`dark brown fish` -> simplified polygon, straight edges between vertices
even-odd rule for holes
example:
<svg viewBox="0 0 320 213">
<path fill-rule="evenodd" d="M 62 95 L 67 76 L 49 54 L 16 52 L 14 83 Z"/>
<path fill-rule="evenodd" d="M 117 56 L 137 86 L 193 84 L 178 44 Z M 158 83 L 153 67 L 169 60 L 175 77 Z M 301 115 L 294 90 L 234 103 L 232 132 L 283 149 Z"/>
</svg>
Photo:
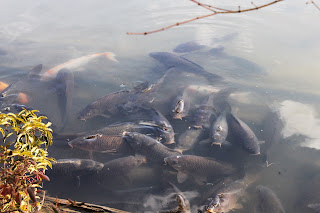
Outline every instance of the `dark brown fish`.
<svg viewBox="0 0 320 213">
<path fill-rule="evenodd" d="M 122 135 L 124 131 L 125 132 L 136 132 L 144 134 L 149 136 L 163 143 L 167 144 L 174 143 L 174 135 L 173 131 L 170 127 L 171 125 L 167 128 L 163 126 L 159 126 L 153 123 L 140 121 L 142 122 L 138 123 L 129 122 L 110 125 L 106 127 L 96 131 L 95 133 L 99 133 L 105 135 Z"/>
<path fill-rule="evenodd" d="M 103 116 L 107 116 L 107 117 L 118 113 L 119 111 L 119 106 L 120 106 L 126 103 L 131 94 L 131 92 L 127 90 L 123 91 L 120 91 L 109 94 L 101 98 L 86 106 L 79 114 L 78 119 L 83 120 L 85 120 L 99 115 Z"/>
<path fill-rule="evenodd" d="M 58 73 L 56 77 L 56 84 L 58 100 L 59 107 L 61 112 L 62 128 L 63 129 L 67 123 L 69 114 L 71 110 L 72 104 L 74 85 L 74 77 L 73 72 L 70 71 L 66 69 L 61 69 Z"/>
<path fill-rule="evenodd" d="M 219 177 L 232 174 L 235 170 L 230 164 L 219 162 L 211 158 L 207 158 L 198 156 L 190 155 L 179 155 L 177 156 L 171 156 L 164 159 L 165 162 L 178 171 L 177 178 L 178 182 L 181 183 L 185 181 L 188 177 L 188 174 L 192 176 L 198 184 L 203 184 L 207 181 L 207 177 Z"/>
<path fill-rule="evenodd" d="M 149 54 L 150 56 L 151 57 L 159 61 L 159 62 L 164 64 L 168 69 L 173 67 L 176 69 L 174 70 L 192 73 L 203 77 L 209 81 L 210 83 L 214 83 L 218 81 L 222 80 L 222 77 L 218 75 L 208 72 L 202 67 L 201 66 L 182 57 L 173 54 L 168 52 L 154 52 Z"/>
<path fill-rule="evenodd" d="M 164 81 L 168 75 L 173 69 L 172 67 L 172 69 L 168 69 L 164 74 L 156 83 L 150 84 L 143 84 L 131 90 L 132 95 L 129 98 L 127 103 L 123 106 L 124 110 L 130 110 L 135 107 L 138 106 L 143 106 L 151 103 L 154 101 L 156 92 L 160 89 Z M 142 87 L 140 86 L 145 85 Z"/>
<path fill-rule="evenodd" d="M 36 66 L 25 76 L 27 77 L 20 78 L 14 81 L 1 92 L 1 102 L 2 106 L 4 106 L 10 104 L 16 103 L 17 98 L 21 98 L 20 102 L 26 105 L 29 101 L 28 96 L 33 94 L 33 90 L 39 90 L 43 84 L 41 84 L 40 79 L 40 75 L 39 75 L 42 69 L 42 64 L 40 64 Z"/>
<path fill-rule="evenodd" d="M 270 189 L 264 186 L 260 185 L 256 187 L 256 189 L 258 201 L 257 205 L 256 210 L 257 213 L 285 213 L 285 211 L 281 203 L 281 202 L 274 192 Z"/>
<path fill-rule="evenodd" d="M 179 152 L 174 150 L 170 149 L 149 136 L 143 135 L 144 134 L 134 132 L 130 133 L 131 132 L 125 132 L 124 135 L 125 141 L 138 153 L 143 155 L 147 157 L 148 162 L 163 164 L 164 162 L 164 158 L 170 156 L 177 155 L 181 154 Z"/>
<path fill-rule="evenodd" d="M 84 150 L 89 151 L 90 158 L 92 159 L 92 152 L 96 152 L 109 153 L 118 154 L 131 153 L 132 151 L 131 147 L 126 143 L 123 140 L 122 136 L 117 135 L 115 136 L 111 135 L 95 134 L 96 135 L 91 135 L 77 138 L 67 143 L 71 148 L 75 147 Z"/>
<path fill-rule="evenodd" d="M 213 106 L 213 101 L 215 93 L 212 93 L 205 97 L 200 106 L 195 110 L 193 118 L 193 127 L 198 128 L 204 128 L 209 129 L 212 115 L 214 115 L 216 111 Z"/>
<path fill-rule="evenodd" d="M 52 170 L 48 170 L 48 175 L 53 174 L 53 175 L 62 176 L 78 176 L 88 174 L 99 171 L 103 168 L 104 164 L 88 159 L 60 159 L 56 161 L 58 162 L 53 163 L 52 166 Z"/>
<path fill-rule="evenodd" d="M 254 133 L 251 129 L 250 127 L 237 117 L 231 113 L 230 112 L 227 116 L 227 118 L 228 124 L 231 131 L 235 138 L 236 143 L 240 145 L 244 150 L 251 154 L 255 155 L 259 155 L 260 153 L 260 143 Z"/>
<path fill-rule="evenodd" d="M 128 157 L 124 157 L 112 160 L 105 163 L 104 162 L 104 167 L 100 170 L 98 175 L 102 178 L 113 177 L 119 176 L 126 175 L 132 170 L 138 167 L 143 163 L 146 163 L 146 158 L 143 156 L 126 156 Z"/>
</svg>

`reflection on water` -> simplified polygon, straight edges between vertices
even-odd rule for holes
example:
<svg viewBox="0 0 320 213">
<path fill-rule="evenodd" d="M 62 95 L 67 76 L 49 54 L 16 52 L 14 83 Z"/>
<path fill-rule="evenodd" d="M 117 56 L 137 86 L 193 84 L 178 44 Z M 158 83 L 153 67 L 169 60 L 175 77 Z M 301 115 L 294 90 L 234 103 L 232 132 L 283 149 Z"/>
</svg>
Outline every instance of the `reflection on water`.
<svg viewBox="0 0 320 213">
<path fill-rule="evenodd" d="M 320 125 L 318 108 L 320 103 L 318 61 L 320 44 L 318 40 L 320 33 L 318 26 L 319 12 L 313 7 L 297 0 L 279 3 L 261 10 L 243 14 L 214 16 L 149 36 L 128 36 L 124 33 L 131 30 L 141 32 L 163 27 L 172 23 L 204 14 L 205 10 L 188 2 L 167 1 L 163 2 L 139 0 L 127 3 L 95 0 L 90 2 L 76 0 L 60 3 L 48 0 L 39 2 L 29 0 L 21 1 L 0 1 L 0 78 L 2 83 L 10 84 L 16 82 L 8 90 L 2 107 L 15 103 L 17 94 L 24 93 L 27 98 L 25 104 L 46 114 L 54 125 L 55 133 L 54 145 L 49 149 L 50 155 L 58 159 L 89 159 L 88 148 L 69 147 L 70 140 L 81 137 L 90 142 L 105 139 L 103 131 L 108 131 L 116 143 L 121 144 L 122 134 L 129 136 L 126 132 L 135 131 L 149 135 L 156 139 L 163 137 L 173 129 L 176 144 L 159 145 L 156 151 L 136 151 L 141 155 L 147 155 L 146 161 L 131 165 L 135 160 L 112 161 L 129 155 L 115 152 L 116 148 L 97 146 L 92 159 L 105 165 L 103 172 L 96 172 L 97 168 L 88 163 L 74 169 L 70 175 L 63 176 L 52 173 L 51 183 L 45 185 L 51 195 L 110 206 L 134 212 L 152 212 L 177 208 L 176 194 L 182 194 L 190 203 L 192 213 L 202 208 L 213 194 L 225 195 L 216 197 L 216 212 L 255 212 L 269 212 L 272 204 L 268 204 L 269 211 L 263 211 L 259 197 L 270 196 L 268 189 L 256 186 L 262 185 L 271 189 L 277 198 L 272 200 L 280 200 L 286 212 L 316 212 L 306 206 L 315 207 L 320 203 L 319 189 L 320 185 L 319 174 Z M 231 130 L 221 147 L 205 140 L 214 134 L 201 122 L 207 121 L 213 123 L 221 100 L 227 100 L 232 109 L 232 113 L 241 119 L 255 134 L 261 148 L 261 155 L 248 155 L 247 146 L 237 144 L 240 139 L 234 137 Z M 201 176 L 199 171 L 181 171 L 170 164 L 163 165 L 162 160 L 170 153 L 178 153 L 177 148 L 183 148 L 183 154 L 214 158 L 233 167 L 237 171 L 229 175 L 214 176 L 210 171 L 206 177 Z M 118 62 L 99 57 L 68 68 L 60 78 L 42 79 L 36 75 L 30 76 L 29 71 L 38 64 L 43 64 L 42 73 L 73 59 L 104 52 L 113 52 Z M 111 101 L 100 103 L 99 108 L 111 103 L 113 108 L 100 111 L 98 116 L 79 122 L 79 113 L 89 104 L 108 94 L 118 95 L 120 90 L 127 90 L 130 96 L 109 97 Z M 154 59 L 148 55 L 152 52 L 169 52 L 175 54 L 175 59 Z M 193 49 L 189 45 L 181 52 L 173 52 L 174 47 L 190 41 L 203 47 Z M 188 103 L 190 110 L 181 120 L 172 118 L 173 110 L 177 113 Z M 214 96 L 219 90 L 230 87 L 235 89 L 230 95 L 219 99 Z M 159 81 L 168 68 L 175 67 L 174 71 L 169 72 L 163 82 Z M 136 110 L 136 105 L 155 109 L 150 111 Z M 250 1 L 239 0 L 235 4 L 250 6 Z M 184 90 L 183 102 L 173 103 Z M 231 7 L 231 3 L 221 2 L 216 6 Z M 211 74 L 222 75 L 223 80 L 215 80 Z M 71 104 L 70 110 L 62 109 L 61 105 Z M 126 122 L 126 129 L 119 130 L 119 125 Z M 192 129 L 200 123 L 204 128 Z M 111 129 L 100 129 L 115 124 Z M 199 118 L 199 114 L 212 119 Z M 213 106 L 209 103 L 211 99 L 215 100 Z M 195 117 L 199 120 L 194 124 Z"/>
</svg>

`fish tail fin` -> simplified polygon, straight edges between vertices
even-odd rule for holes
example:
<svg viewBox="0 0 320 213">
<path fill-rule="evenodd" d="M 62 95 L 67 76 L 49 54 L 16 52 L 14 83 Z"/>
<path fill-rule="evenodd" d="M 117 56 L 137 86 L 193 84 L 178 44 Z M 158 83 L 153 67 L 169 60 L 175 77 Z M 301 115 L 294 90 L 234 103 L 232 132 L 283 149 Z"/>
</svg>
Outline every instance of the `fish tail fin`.
<svg viewBox="0 0 320 213">
<path fill-rule="evenodd" d="M 115 54 L 111 52 L 107 52 L 103 54 L 105 55 L 107 59 L 117 62 L 120 62 L 115 58 Z"/>
</svg>

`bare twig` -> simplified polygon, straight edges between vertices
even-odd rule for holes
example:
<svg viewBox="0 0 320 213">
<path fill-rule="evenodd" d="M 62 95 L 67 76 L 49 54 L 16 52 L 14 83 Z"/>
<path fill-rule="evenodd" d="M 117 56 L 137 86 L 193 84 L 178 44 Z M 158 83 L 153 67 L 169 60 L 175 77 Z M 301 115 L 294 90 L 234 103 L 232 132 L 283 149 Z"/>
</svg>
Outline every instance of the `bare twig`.
<svg viewBox="0 0 320 213">
<path fill-rule="evenodd" d="M 177 26 L 191 22 L 197 20 L 220 14 L 240 13 L 242 13 L 260 9 L 274 4 L 285 0 L 275 0 L 266 4 L 259 6 L 255 5 L 252 1 L 251 4 L 255 7 L 253 7 L 246 9 L 241 9 L 239 5 L 237 10 L 229 10 L 212 6 L 213 5 L 204 4 L 196 0 L 189 0 L 192 2 L 206 9 L 211 11 L 212 13 L 206 15 L 200 16 L 173 24 L 170 25 L 162 28 L 151 31 L 141 33 L 133 32 L 127 32 L 128 35 L 146 35 L 166 30 Z M 314 4 L 319 10 L 320 10 L 320 9 L 312 0 L 310 3 Z"/>
<path fill-rule="evenodd" d="M 320 12 L 320 7 L 312 0 L 310 2 L 306 2 L 306 4 L 312 3 L 310 4 L 313 4 Z"/>
</svg>

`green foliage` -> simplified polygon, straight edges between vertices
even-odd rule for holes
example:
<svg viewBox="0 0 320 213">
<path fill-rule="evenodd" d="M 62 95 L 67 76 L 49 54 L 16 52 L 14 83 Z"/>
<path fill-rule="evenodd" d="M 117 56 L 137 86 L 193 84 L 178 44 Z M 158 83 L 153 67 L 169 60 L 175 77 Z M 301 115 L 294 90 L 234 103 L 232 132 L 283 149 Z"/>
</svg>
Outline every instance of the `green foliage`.
<svg viewBox="0 0 320 213">
<path fill-rule="evenodd" d="M 51 124 L 50 122 L 45 124 L 42 120 L 47 118 L 45 117 L 36 115 L 37 110 L 30 111 L 23 109 L 20 113 L 16 114 L 11 113 L 5 114 L 0 114 L 0 130 L 2 137 L 0 143 L 0 212 L 10 211 L 31 212 L 38 208 L 39 204 L 36 195 L 43 180 L 49 181 L 49 178 L 44 174 L 47 167 L 52 167 L 51 161 L 56 161 L 52 158 L 49 158 L 47 150 L 48 146 L 52 144 L 52 129 L 49 128 Z"/>
</svg>

